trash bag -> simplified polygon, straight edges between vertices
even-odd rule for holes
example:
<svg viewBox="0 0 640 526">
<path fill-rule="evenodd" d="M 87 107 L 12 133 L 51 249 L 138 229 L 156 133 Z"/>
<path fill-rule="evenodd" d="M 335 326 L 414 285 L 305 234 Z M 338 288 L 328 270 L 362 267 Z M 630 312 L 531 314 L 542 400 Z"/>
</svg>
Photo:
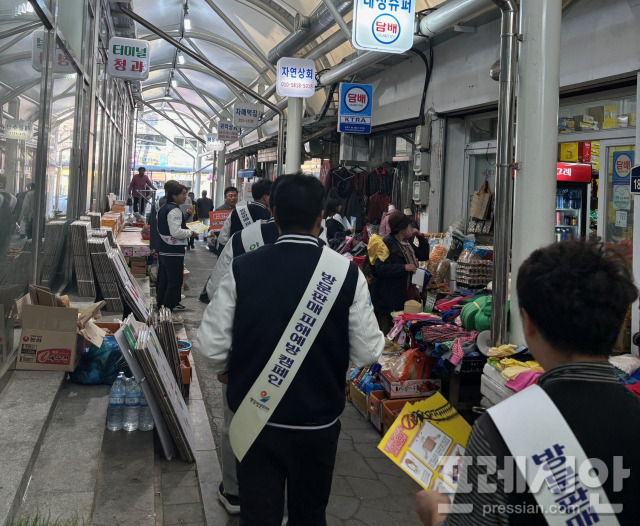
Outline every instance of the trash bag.
<svg viewBox="0 0 640 526">
<path fill-rule="evenodd" d="M 113 336 L 106 336 L 103 340 L 102 346 L 98 348 L 93 344 L 82 353 L 77 367 L 70 375 L 71 382 L 86 385 L 112 384 L 115 380 L 119 371 L 124 371 L 127 376 L 132 376 L 127 364 L 117 343 Z"/>
</svg>

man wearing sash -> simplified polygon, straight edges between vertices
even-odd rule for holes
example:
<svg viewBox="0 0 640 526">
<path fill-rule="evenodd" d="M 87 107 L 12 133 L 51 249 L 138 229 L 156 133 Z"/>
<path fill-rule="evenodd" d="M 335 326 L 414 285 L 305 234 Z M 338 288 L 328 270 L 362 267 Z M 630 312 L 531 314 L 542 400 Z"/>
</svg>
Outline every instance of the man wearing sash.
<svg viewBox="0 0 640 526">
<path fill-rule="evenodd" d="M 222 281 L 211 304 L 205 312 L 199 335 L 199 350 L 209 361 L 215 374 L 228 374 L 227 398 L 230 410 L 235 413 L 230 428 L 231 445 L 238 460 L 238 474 L 242 519 L 245 526 L 280 526 L 283 515 L 285 482 L 287 486 L 289 521 L 290 526 L 326 525 L 325 512 L 328 501 L 340 427 L 339 416 L 344 408 L 344 386 L 349 360 L 361 366 L 376 362 L 385 344 L 371 306 L 365 278 L 355 265 L 329 249 L 320 247 L 317 237 L 320 229 L 324 191 L 321 183 L 312 176 L 288 175 L 282 177 L 273 196 L 274 218 L 281 234 L 277 242 L 233 259 L 229 274 Z"/>
<path fill-rule="evenodd" d="M 252 194 L 254 201 L 248 202 L 245 200 L 238 202 L 230 216 L 226 220 L 218 237 L 218 242 L 224 247 L 232 235 L 258 220 L 267 220 L 271 218 L 271 214 L 268 208 L 269 204 L 269 198 L 272 182 L 267 179 L 262 179 L 252 184 Z"/>
<path fill-rule="evenodd" d="M 417 511 L 424 524 L 430 525 L 442 522 L 447 526 L 541 525 L 576 526 L 612 526 L 638 524 L 640 520 L 640 454 L 637 441 L 640 434 L 640 401 L 620 383 L 608 358 L 629 306 L 638 296 L 628 265 L 620 255 L 596 243 L 562 242 L 537 250 L 519 267 L 517 291 L 526 342 L 532 354 L 546 371 L 536 383 L 490 409 L 475 422 L 466 449 L 467 461 L 450 512 L 445 518 L 437 504 L 448 503 L 446 495 L 423 491 L 418 494 Z"/>
</svg>

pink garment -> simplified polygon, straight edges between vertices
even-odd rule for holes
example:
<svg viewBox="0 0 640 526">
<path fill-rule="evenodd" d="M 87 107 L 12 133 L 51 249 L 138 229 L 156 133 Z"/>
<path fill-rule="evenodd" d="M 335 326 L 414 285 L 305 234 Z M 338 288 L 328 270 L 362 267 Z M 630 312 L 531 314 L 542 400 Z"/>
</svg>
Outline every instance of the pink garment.
<svg viewBox="0 0 640 526">
<path fill-rule="evenodd" d="M 464 352 L 462 349 L 461 344 L 465 342 L 474 341 L 477 339 L 478 333 L 477 331 L 471 331 L 468 336 L 463 336 L 456 339 L 453 344 L 452 349 L 452 355 L 449 360 L 454 366 L 457 365 L 464 356 Z"/>
<path fill-rule="evenodd" d="M 521 373 L 515 378 L 506 382 L 506 386 L 516 392 L 520 392 L 527 387 L 536 383 L 539 376 L 544 373 L 537 371 L 526 371 Z"/>
<path fill-rule="evenodd" d="M 131 182 L 129 186 L 128 193 L 133 195 L 134 199 L 142 196 L 138 190 L 145 190 L 145 184 L 153 188 L 153 183 L 146 174 L 142 177 L 137 173 L 132 176 Z"/>
<path fill-rule="evenodd" d="M 379 228 L 379 233 L 380 237 L 383 237 L 390 234 L 390 228 L 388 222 L 389 217 L 391 213 L 396 211 L 395 209 L 393 210 L 384 212 L 382 216 Z"/>
</svg>

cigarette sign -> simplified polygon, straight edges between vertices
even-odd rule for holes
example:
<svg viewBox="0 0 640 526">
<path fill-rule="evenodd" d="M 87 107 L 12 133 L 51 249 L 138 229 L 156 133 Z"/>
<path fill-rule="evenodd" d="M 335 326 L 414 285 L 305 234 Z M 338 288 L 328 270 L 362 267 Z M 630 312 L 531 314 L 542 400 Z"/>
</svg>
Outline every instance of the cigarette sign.
<svg viewBox="0 0 640 526">
<path fill-rule="evenodd" d="M 415 0 L 355 0 L 354 5 L 352 44 L 357 49 L 395 53 L 403 53 L 412 47 L 415 18 Z"/>
<path fill-rule="evenodd" d="M 372 112 L 372 94 L 373 86 L 368 84 L 362 84 L 340 83 L 339 96 L 340 102 L 339 106 L 338 127 L 338 132 L 349 133 L 356 133 L 367 134 L 371 132 Z"/>
</svg>

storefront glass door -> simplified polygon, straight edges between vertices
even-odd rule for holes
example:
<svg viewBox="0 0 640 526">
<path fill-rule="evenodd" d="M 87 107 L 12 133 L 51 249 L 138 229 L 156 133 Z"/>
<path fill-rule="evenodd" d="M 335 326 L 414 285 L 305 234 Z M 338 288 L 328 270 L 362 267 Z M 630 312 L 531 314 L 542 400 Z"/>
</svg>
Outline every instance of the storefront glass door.
<svg viewBox="0 0 640 526">
<path fill-rule="evenodd" d="M 616 141 L 600 141 L 599 190 L 599 208 L 598 233 L 605 243 L 619 245 L 631 260 L 633 232 L 633 200 L 630 193 L 630 170 L 635 164 L 635 146 L 628 139 Z"/>
<path fill-rule="evenodd" d="M 467 225 L 469 220 L 469 212 L 474 192 L 480 189 L 486 179 L 491 189 L 492 193 L 495 193 L 495 177 L 496 151 L 495 147 L 489 147 L 481 150 L 467 150 L 465 155 L 467 162 L 466 170 L 468 183 L 465 215 Z"/>
</svg>

